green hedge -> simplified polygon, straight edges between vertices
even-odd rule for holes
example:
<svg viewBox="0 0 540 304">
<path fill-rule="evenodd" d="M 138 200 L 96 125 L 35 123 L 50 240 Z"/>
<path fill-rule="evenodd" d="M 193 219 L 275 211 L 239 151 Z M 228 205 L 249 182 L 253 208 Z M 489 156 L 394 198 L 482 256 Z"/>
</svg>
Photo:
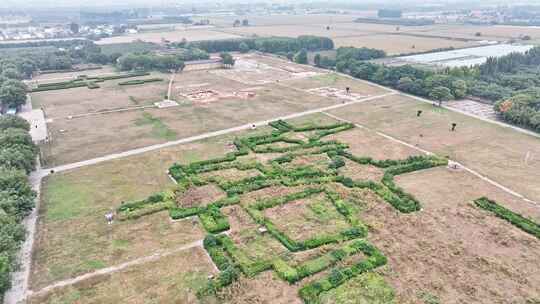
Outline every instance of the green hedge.
<svg viewBox="0 0 540 304">
<path fill-rule="evenodd" d="M 161 78 L 151 78 L 149 79 L 140 79 L 117 83 L 121 86 L 138 85 L 148 83 L 156 82 L 160 82 L 164 80 Z"/>
<path fill-rule="evenodd" d="M 132 73 L 101 77 L 79 77 L 73 80 L 60 82 L 51 83 L 39 84 L 37 88 L 30 89 L 30 92 L 38 92 L 47 91 L 68 89 L 82 87 L 87 87 L 90 89 L 96 89 L 100 87 L 95 83 L 111 80 L 145 76 L 149 75 L 149 73 L 137 72 L 136 73 Z"/>
<path fill-rule="evenodd" d="M 514 212 L 485 197 L 478 198 L 474 201 L 477 206 L 493 213 L 498 217 L 507 221 L 525 232 L 530 234 L 540 239 L 540 224 L 537 223 L 530 219 L 526 218 L 521 215 Z"/>
<path fill-rule="evenodd" d="M 240 272 L 229 257 L 225 253 L 223 242 L 227 237 L 208 235 L 203 242 L 203 246 L 220 272 L 217 278 L 211 279 L 204 287 L 197 291 L 197 296 L 202 297 L 213 294 L 232 283 L 239 278 Z"/>
<path fill-rule="evenodd" d="M 276 259 L 272 265 L 278 276 L 292 284 L 305 278 L 325 270 L 346 258 L 354 255 L 360 252 L 364 241 L 356 240 L 348 244 L 347 244 L 340 248 L 329 252 L 317 258 L 305 262 L 295 267 L 291 266 L 281 259 Z"/>
<path fill-rule="evenodd" d="M 262 210 L 285 204 L 296 200 L 301 199 L 320 193 L 325 192 L 325 190 L 320 188 L 307 188 L 309 189 L 281 197 L 264 200 L 260 200 L 249 206 L 245 209 L 248 213 L 258 224 L 263 225 L 267 228 L 268 232 L 281 242 L 289 251 L 295 252 L 315 248 L 327 244 L 340 242 L 367 236 L 367 228 L 356 219 L 352 214 L 352 212 L 341 199 L 338 199 L 339 194 L 331 192 L 326 192 L 326 194 L 339 212 L 350 222 L 351 228 L 345 230 L 335 234 L 324 234 L 318 235 L 310 239 L 302 241 L 296 241 L 292 239 L 283 232 L 278 229 L 270 220 L 263 215 Z"/>
<path fill-rule="evenodd" d="M 362 251 L 368 258 L 357 263 L 349 267 L 343 268 L 334 268 L 328 276 L 309 283 L 299 290 L 299 296 L 303 299 L 304 303 L 309 304 L 320 303 L 319 299 L 319 295 L 324 292 L 328 291 L 337 287 L 354 277 L 384 265 L 388 262 L 386 258 L 376 247 L 363 240 L 357 240 L 353 243 L 357 250 Z"/>
</svg>

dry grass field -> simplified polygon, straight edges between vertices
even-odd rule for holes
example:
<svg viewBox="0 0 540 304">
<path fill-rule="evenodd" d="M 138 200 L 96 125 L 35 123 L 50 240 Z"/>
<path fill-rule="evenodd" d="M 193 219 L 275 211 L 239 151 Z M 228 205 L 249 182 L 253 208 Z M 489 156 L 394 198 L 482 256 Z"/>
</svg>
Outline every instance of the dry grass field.
<svg viewBox="0 0 540 304">
<path fill-rule="evenodd" d="M 427 150 L 450 157 L 533 200 L 540 201 L 540 189 L 537 182 L 540 178 L 540 142 L 537 138 L 517 132 L 509 128 L 502 127 L 454 112 L 438 108 L 426 103 L 401 95 L 396 95 L 331 111 L 333 114 L 405 141 Z M 450 132 L 450 126 L 453 122 L 457 123 L 457 132 Z M 417 110 L 422 110 L 423 114 L 419 119 L 416 115 Z"/>
<path fill-rule="evenodd" d="M 126 81 L 126 79 L 107 81 L 99 83 L 100 88 L 91 90 L 86 87 L 61 90 L 38 92 L 31 94 L 33 108 L 42 107 L 47 114 L 47 117 L 54 120 L 61 119 L 82 114 L 94 113 L 119 109 L 149 105 L 163 100 L 167 92 L 170 75 L 156 72 L 152 72 L 150 75 L 136 78 L 141 79 L 159 78 L 164 80 L 163 81 L 131 86 L 122 86 L 117 84 Z"/>
<path fill-rule="evenodd" d="M 458 48 L 469 47 L 477 45 L 479 44 L 475 42 L 467 42 L 447 39 L 426 37 L 411 36 L 406 34 L 392 35 L 390 34 L 375 35 L 352 37 L 344 37 L 334 38 L 334 41 L 337 47 L 345 47 L 349 46 L 358 47 L 366 47 L 370 48 L 381 49 L 385 51 L 390 55 L 405 54 L 410 53 L 423 52 L 439 48 L 446 48 L 451 47 Z"/>
<path fill-rule="evenodd" d="M 249 37 L 255 36 L 264 37 L 278 36 L 285 37 L 296 37 L 300 35 L 315 35 L 329 37 L 334 40 L 336 47 L 345 47 L 349 46 L 374 48 L 384 50 L 391 55 L 407 53 L 423 52 L 438 48 L 446 48 L 451 47 L 460 48 L 478 45 L 477 41 L 487 38 L 475 37 L 474 32 L 470 35 L 466 34 L 471 29 L 465 28 L 456 28 L 463 33 L 455 36 L 444 34 L 448 31 L 454 33 L 448 26 L 441 25 L 433 26 L 399 26 L 380 24 L 373 24 L 344 22 L 346 23 L 318 24 L 293 24 L 240 27 L 235 28 L 231 27 L 221 29 L 222 32 Z"/>
<path fill-rule="evenodd" d="M 95 113 L 106 110 L 127 109 L 150 105 L 154 102 L 162 100 L 166 94 L 169 75 L 156 74 L 146 77 L 161 77 L 166 81 L 141 85 L 121 87 L 114 81 L 101 83 L 102 88 L 92 90 L 81 88 L 36 93 L 32 94 L 34 107 L 43 106 L 48 118 L 53 119 L 47 124 L 53 141 L 44 145 L 42 150 L 46 167 L 79 161 L 190 136 L 317 108 L 342 103 L 342 98 L 321 95 L 305 90 L 320 87 L 332 87 L 343 91 L 346 85 L 363 96 L 382 95 L 386 90 L 342 77 L 331 77 L 326 79 L 320 70 L 292 63 L 276 58 L 257 55 L 247 55 L 239 58 L 234 69 L 184 72 L 176 76 L 172 95 L 181 105 L 170 108 L 151 108 L 100 114 Z M 68 119 L 68 116 L 86 113 L 95 114 Z"/>
<path fill-rule="evenodd" d="M 339 287 L 321 295 L 319 300 L 323 303 L 378 303 L 503 303 L 510 297 L 518 303 L 534 303 L 540 298 L 540 277 L 533 265 L 540 263 L 540 244 L 536 238 L 474 206 L 472 200 L 485 195 L 514 211 L 540 221 L 540 210 L 465 171 L 438 167 L 397 176 L 396 183 L 421 202 L 422 210 L 408 214 L 401 213 L 369 189 L 349 189 L 340 184 L 328 183 L 329 188 L 350 200 L 354 216 L 369 228 L 368 240 L 388 258 L 388 263 L 375 271 L 358 276 Z M 175 162 L 186 164 L 199 160 L 218 157 L 231 150 L 229 144 L 234 137 L 269 133 L 270 127 L 219 137 L 86 167 L 48 177 L 44 186 L 31 288 L 35 291 L 58 281 L 160 252 L 165 253 L 204 237 L 205 233 L 200 221 L 190 219 L 171 221 L 165 211 L 133 220 L 117 221 L 109 227 L 105 223 L 103 214 L 127 201 L 142 199 L 157 191 L 175 187 L 165 172 Z M 204 286 L 208 275 L 214 272 L 211 261 L 198 246 L 153 261 L 133 266 L 35 296 L 29 303 L 146 303 L 150 300 L 156 303 L 302 303 L 298 295 L 299 288 L 332 273 L 328 269 L 291 286 L 269 270 L 252 277 L 243 277 L 214 296 L 198 299 L 193 294 Z M 294 265 L 299 265 L 341 246 L 332 244 L 304 252 L 290 253 L 271 235 L 257 232 L 258 226 L 243 208 L 260 200 L 301 191 L 305 186 L 291 187 L 273 186 L 241 195 L 241 204 L 222 208 L 230 223 L 229 238 L 248 260 L 284 257 Z M 279 228 L 296 237 L 305 238 L 316 231 L 325 231 L 345 225 L 342 218 L 323 196 L 318 195 L 263 211 Z M 325 137 L 324 141 L 336 140 L 349 145 L 348 151 L 359 156 L 368 156 L 378 159 L 401 159 L 421 153 L 364 128 L 355 128 Z M 296 126 L 310 124 L 326 125 L 338 122 L 324 113 L 295 119 L 288 122 Z M 319 163 L 321 158 L 301 157 L 288 168 Z M 347 107 L 351 116 L 366 117 L 356 107 L 373 106 L 377 101 Z M 406 117 L 389 110 L 395 121 L 411 124 Z M 344 259 L 338 266 L 347 267 L 364 257 Z M 445 119 L 443 115 L 433 118 L 432 128 Z M 368 169 L 368 179 L 380 177 L 374 170 Z M 196 195 L 203 199 L 215 191 L 203 191 Z M 425 119 L 436 114 L 424 109 Z M 221 176 L 228 178 L 236 174 L 226 171 Z M 373 116 L 378 117 L 377 108 L 372 108 Z M 314 134 L 303 132 L 298 138 Z M 254 156 L 250 153 L 243 161 L 247 161 Z"/>
</svg>

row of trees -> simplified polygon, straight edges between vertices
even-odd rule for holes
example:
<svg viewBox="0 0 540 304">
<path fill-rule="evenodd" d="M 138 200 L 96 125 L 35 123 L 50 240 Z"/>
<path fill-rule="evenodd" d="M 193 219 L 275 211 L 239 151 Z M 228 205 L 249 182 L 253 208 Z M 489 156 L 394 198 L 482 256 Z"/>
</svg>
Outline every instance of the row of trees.
<svg viewBox="0 0 540 304">
<path fill-rule="evenodd" d="M 408 65 L 400 66 L 387 66 L 370 62 L 368 60 L 387 56 L 383 51 L 365 48 L 338 48 L 335 61 L 325 56 L 315 55 L 315 64 L 320 67 L 333 68 L 341 72 L 347 73 L 355 77 L 368 80 L 379 84 L 392 87 L 408 93 L 432 99 L 440 102 L 455 99 L 460 99 L 470 95 L 483 98 L 494 103 L 495 109 L 501 116 L 506 121 L 540 131 L 540 68 L 540 47 L 536 47 L 523 54 L 514 53 L 498 58 L 490 58 L 482 65 L 470 67 L 450 68 L 435 71 Z"/>
<path fill-rule="evenodd" d="M 168 55 L 162 55 L 149 52 L 139 53 L 128 53 L 119 57 L 115 64 L 122 70 L 136 70 L 140 69 L 145 70 L 150 70 L 155 69 L 165 71 L 174 70 L 178 71 L 184 69 L 184 62 L 188 61 L 206 59 L 210 58 L 209 54 L 205 51 L 197 48 L 186 48 L 178 51 L 177 53 Z"/>
<path fill-rule="evenodd" d="M 28 181 L 27 174 L 34 169 L 38 149 L 33 143 L 29 133 L 30 125 L 22 118 L 11 115 L 2 115 L 0 119 L 0 300 L 5 291 L 10 288 L 10 275 L 16 264 L 16 254 L 25 238 L 25 231 L 21 223 L 22 219 L 30 213 L 34 207 L 35 194 Z"/>
<path fill-rule="evenodd" d="M 192 42 L 185 42 L 176 44 L 177 47 L 194 48 L 198 48 L 210 53 L 239 51 L 240 52 L 247 52 L 251 50 L 255 50 L 263 52 L 278 54 L 279 53 L 287 54 L 291 52 L 296 53 L 302 50 L 310 51 L 327 50 L 333 50 L 334 44 L 330 38 L 324 37 L 306 35 L 295 38 L 278 37 L 264 38 L 253 38 L 239 39 L 215 40 Z"/>
<path fill-rule="evenodd" d="M 19 60 L 13 60 L 5 59 L 0 62 L 0 108 L 9 108 L 13 107 L 16 108 L 22 105 L 26 102 L 26 85 L 20 80 L 29 73 L 31 74 L 29 65 L 32 64 L 27 61 Z"/>
</svg>

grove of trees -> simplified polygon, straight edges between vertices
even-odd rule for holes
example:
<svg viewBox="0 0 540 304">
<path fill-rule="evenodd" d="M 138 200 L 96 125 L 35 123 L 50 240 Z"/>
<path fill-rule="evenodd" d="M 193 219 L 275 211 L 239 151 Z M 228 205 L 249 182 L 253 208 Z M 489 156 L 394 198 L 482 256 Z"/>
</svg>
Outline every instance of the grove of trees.
<svg viewBox="0 0 540 304">
<path fill-rule="evenodd" d="M 38 149 L 33 143 L 29 133 L 30 126 L 24 119 L 11 115 L 2 115 L 0 119 L 0 297 L 10 286 L 10 275 L 16 266 L 16 254 L 25 236 L 24 228 L 21 224 L 22 219 L 30 213 L 34 207 L 35 193 L 29 184 L 27 174 L 34 169 Z"/>
</svg>

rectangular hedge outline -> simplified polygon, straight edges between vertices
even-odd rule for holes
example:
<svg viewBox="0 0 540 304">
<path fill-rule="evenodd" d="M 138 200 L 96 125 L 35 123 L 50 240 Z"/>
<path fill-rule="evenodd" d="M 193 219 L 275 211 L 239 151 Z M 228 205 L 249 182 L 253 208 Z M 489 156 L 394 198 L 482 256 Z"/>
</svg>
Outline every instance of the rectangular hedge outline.
<svg viewBox="0 0 540 304">
<path fill-rule="evenodd" d="M 341 199 L 338 194 L 321 188 L 309 188 L 302 191 L 290 194 L 282 197 L 260 200 L 249 206 L 244 208 L 257 224 L 265 226 L 267 230 L 291 252 L 296 252 L 319 247 L 323 245 L 340 242 L 367 236 L 367 228 L 357 219 L 352 216 L 352 212 Z M 321 193 L 325 193 L 336 209 L 350 224 L 351 228 L 339 232 L 334 234 L 319 235 L 309 239 L 301 241 L 296 241 L 292 239 L 284 232 L 277 228 L 275 224 L 262 214 L 263 210 L 286 204 L 296 200 L 306 198 Z"/>
</svg>

